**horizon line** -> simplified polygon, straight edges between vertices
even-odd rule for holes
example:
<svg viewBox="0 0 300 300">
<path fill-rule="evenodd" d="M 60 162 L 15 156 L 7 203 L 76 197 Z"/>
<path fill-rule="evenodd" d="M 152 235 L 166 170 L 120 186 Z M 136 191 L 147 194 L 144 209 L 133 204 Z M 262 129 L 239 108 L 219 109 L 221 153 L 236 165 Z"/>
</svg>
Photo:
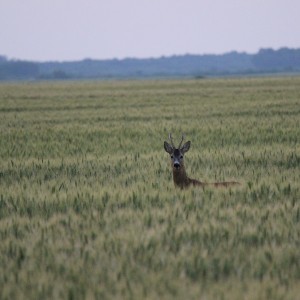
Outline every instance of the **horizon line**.
<svg viewBox="0 0 300 300">
<path fill-rule="evenodd" d="M 11 62 L 16 62 L 23 61 L 21 62 L 44 63 L 62 63 L 88 61 L 88 60 L 95 61 L 114 61 L 137 60 L 153 60 L 157 59 L 177 57 L 190 56 L 222 56 L 234 53 L 239 54 L 255 55 L 256 54 L 263 50 L 269 50 L 278 51 L 283 49 L 296 50 L 300 49 L 300 48 L 294 47 L 283 46 L 278 48 L 270 47 L 264 47 L 260 48 L 255 52 L 240 51 L 234 50 L 229 51 L 220 53 L 207 53 L 199 54 L 193 53 L 177 54 L 173 54 L 167 55 L 163 54 L 159 56 L 138 57 L 136 56 L 126 56 L 122 58 L 112 57 L 114 58 L 98 58 L 86 57 L 79 59 L 69 59 L 57 60 L 53 59 L 45 60 L 36 60 L 26 59 L 14 58 L 10 58 L 4 54 L 0 54 L 0 57 L 3 57 L 6 61 Z"/>
</svg>

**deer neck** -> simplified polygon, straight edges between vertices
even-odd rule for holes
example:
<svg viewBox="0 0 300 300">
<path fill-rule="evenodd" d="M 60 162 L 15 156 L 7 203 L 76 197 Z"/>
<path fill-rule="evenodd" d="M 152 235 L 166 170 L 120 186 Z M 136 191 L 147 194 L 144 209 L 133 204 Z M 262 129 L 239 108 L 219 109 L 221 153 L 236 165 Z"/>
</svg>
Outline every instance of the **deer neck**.
<svg viewBox="0 0 300 300">
<path fill-rule="evenodd" d="M 190 180 L 187 175 L 186 172 L 184 164 L 182 164 L 179 169 L 177 169 L 173 167 L 173 179 L 175 186 L 177 186 L 181 188 L 188 187 L 190 184 Z"/>
</svg>

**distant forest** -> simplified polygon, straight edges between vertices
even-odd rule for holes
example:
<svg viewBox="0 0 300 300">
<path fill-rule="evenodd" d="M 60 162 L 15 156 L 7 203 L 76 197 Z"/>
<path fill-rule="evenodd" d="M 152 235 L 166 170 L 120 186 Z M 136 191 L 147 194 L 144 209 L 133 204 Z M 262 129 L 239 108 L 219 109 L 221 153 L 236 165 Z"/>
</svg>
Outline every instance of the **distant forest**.
<svg viewBox="0 0 300 300">
<path fill-rule="evenodd" d="M 135 58 L 103 60 L 85 59 L 80 61 L 64 62 L 39 62 L 16 60 L 10 60 L 0 54 L 0 80 L 44 80 L 52 79 L 56 80 L 71 79 L 115 79 L 138 78 L 157 78 L 180 77 L 190 77 L 199 78 L 211 76 L 220 76 L 280 73 L 300 73 L 300 49 L 282 48 L 278 50 L 268 49 L 261 49 L 257 54 L 252 54 L 232 52 L 221 55 L 182 55 L 166 57 L 143 59 L 135 59 Z"/>
</svg>

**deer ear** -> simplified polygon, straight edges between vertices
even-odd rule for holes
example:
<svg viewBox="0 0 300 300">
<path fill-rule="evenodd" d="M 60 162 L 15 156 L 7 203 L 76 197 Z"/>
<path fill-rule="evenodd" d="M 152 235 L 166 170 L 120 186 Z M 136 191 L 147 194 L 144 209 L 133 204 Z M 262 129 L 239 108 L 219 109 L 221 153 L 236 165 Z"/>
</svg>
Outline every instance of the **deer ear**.
<svg viewBox="0 0 300 300">
<path fill-rule="evenodd" d="M 181 150 L 182 153 L 185 153 L 189 151 L 191 143 L 190 141 L 189 141 L 185 143 L 180 150 Z"/>
<path fill-rule="evenodd" d="M 167 153 L 171 154 L 173 152 L 173 148 L 170 144 L 165 141 L 164 144 L 164 148 Z"/>
</svg>

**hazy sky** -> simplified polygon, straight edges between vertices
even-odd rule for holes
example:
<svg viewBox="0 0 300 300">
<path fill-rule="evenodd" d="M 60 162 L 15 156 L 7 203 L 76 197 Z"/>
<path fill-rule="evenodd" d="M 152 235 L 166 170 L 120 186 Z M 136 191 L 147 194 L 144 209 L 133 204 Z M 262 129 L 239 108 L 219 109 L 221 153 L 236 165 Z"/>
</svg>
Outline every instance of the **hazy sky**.
<svg viewBox="0 0 300 300">
<path fill-rule="evenodd" d="M 252 53 L 257 52 L 261 48 L 271 47 L 275 49 L 285 46 L 296 48 L 300 47 L 300 0 L 22 0 L 0 0 L 0 54 L 12 58 L 43 61 L 48 60 L 77 60 L 85 58 L 105 59 L 110 58 L 141 57 L 158 57 L 163 55 L 186 54 L 224 53 L 234 50 Z"/>
</svg>

